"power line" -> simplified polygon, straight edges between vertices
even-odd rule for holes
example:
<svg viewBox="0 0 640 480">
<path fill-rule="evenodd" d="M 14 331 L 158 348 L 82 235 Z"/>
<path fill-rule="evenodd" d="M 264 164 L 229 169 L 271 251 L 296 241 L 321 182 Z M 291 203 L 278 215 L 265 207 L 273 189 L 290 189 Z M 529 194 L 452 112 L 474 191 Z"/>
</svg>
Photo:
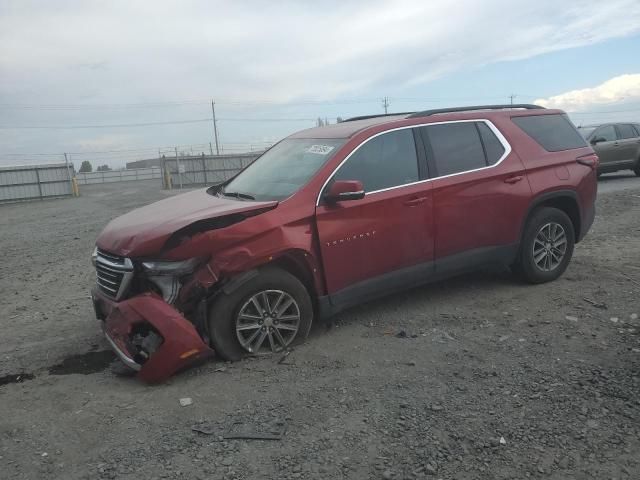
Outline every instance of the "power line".
<svg viewBox="0 0 640 480">
<path fill-rule="evenodd" d="M 113 108 L 150 108 L 169 107 L 191 105 L 206 105 L 210 103 L 210 100 L 196 100 L 157 102 L 139 103 L 114 103 L 90 104 L 0 104 L 0 108 L 25 109 L 62 110 L 75 110 L 90 109 Z M 377 102 L 377 99 L 356 99 L 334 100 L 319 100 L 297 101 L 291 102 L 287 101 L 265 100 L 246 101 L 229 99 L 231 100 L 216 100 L 216 104 L 227 105 L 244 105 L 249 106 L 260 105 L 283 106 L 314 105 L 338 105 L 347 104 L 370 103 Z"/>
<path fill-rule="evenodd" d="M 125 128 L 167 125 L 182 124 L 189 124 L 211 122 L 210 118 L 205 119 L 175 120 L 168 121 L 121 124 L 82 125 L 0 125 L 0 129 L 83 129 L 106 128 Z M 314 122 L 315 118 L 220 118 L 216 121 L 224 121 L 263 122 Z"/>
<path fill-rule="evenodd" d="M 110 108 L 152 108 L 175 107 L 190 105 L 206 105 L 210 104 L 210 99 L 191 99 L 184 100 L 129 103 L 107 103 L 85 104 L 38 104 L 8 103 L 0 104 L 0 108 L 56 110 L 76 110 Z M 337 100 L 311 100 L 285 101 L 263 99 L 253 100 L 225 99 L 216 99 L 216 103 L 220 105 L 241 105 L 252 106 L 259 105 L 280 106 L 284 107 L 291 106 L 311 105 L 315 106 L 330 105 L 340 105 L 378 103 L 380 99 L 372 98 L 346 98 Z M 415 101 L 434 102 L 456 100 L 473 100 L 505 98 L 504 94 L 494 96 L 468 96 L 462 97 L 454 96 L 432 97 L 385 97 L 396 102 L 411 102 Z M 515 94 L 522 97 L 540 98 L 540 95 Z"/>
</svg>

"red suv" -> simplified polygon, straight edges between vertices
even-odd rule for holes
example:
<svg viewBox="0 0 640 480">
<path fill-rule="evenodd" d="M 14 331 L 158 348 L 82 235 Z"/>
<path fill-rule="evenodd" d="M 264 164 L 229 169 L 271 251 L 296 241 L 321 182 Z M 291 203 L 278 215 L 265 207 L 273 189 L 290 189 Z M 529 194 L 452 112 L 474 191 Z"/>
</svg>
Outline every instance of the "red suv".
<svg viewBox="0 0 640 480">
<path fill-rule="evenodd" d="M 192 361 L 212 353 L 229 360 L 263 352 L 279 351 L 305 339 L 313 321 L 369 299 L 490 264 L 509 265 L 531 284 L 554 280 L 566 270 L 576 244 L 583 238 L 593 222 L 598 158 L 563 112 L 530 105 L 494 105 L 353 118 L 338 124 L 301 131 L 279 142 L 229 182 L 169 198 L 131 212 L 110 222 L 99 237 L 93 259 L 98 275 L 93 294 L 94 307 L 108 339 L 120 358 L 145 381 L 160 381 Z"/>
</svg>

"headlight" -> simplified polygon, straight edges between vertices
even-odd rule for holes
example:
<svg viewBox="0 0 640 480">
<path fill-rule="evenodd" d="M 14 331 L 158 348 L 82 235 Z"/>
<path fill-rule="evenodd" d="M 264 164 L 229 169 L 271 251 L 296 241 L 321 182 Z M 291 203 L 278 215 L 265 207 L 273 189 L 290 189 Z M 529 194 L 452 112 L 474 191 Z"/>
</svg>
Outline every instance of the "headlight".
<svg viewBox="0 0 640 480">
<path fill-rule="evenodd" d="M 151 276 L 165 276 L 163 275 L 179 277 L 193 272 L 197 266 L 204 262 L 204 258 L 195 257 L 184 261 L 157 261 L 143 262 L 142 266 L 146 273 Z"/>
<path fill-rule="evenodd" d="M 91 262 L 94 267 L 96 266 L 96 262 L 98 251 L 97 245 L 93 251 L 91 255 Z"/>
</svg>

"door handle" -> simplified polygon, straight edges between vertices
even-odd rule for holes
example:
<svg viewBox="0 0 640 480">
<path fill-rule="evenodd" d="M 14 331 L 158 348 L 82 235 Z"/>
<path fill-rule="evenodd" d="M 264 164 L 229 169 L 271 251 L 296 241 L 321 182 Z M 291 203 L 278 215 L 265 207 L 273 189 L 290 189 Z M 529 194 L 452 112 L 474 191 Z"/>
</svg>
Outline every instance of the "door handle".
<svg viewBox="0 0 640 480">
<path fill-rule="evenodd" d="M 417 197 L 406 201 L 404 203 L 405 206 L 415 206 L 424 203 L 427 199 L 427 197 Z"/>
<path fill-rule="evenodd" d="M 520 181 L 524 178 L 522 175 L 519 175 L 515 176 L 509 177 L 504 180 L 505 183 L 510 184 L 514 184 Z"/>
</svg>

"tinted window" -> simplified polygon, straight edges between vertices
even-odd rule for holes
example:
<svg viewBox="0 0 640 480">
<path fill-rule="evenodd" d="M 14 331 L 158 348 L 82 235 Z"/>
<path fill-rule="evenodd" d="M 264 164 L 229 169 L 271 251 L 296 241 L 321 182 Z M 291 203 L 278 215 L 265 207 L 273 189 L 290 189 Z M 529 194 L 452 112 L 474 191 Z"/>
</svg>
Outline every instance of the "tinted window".
<svg viewBox="0 0 640 480">
<path fill-rule="evenodd" d="M 613 141 L 617 140 L 617 135 L 615 129 L 613 125 L 609 125 L 598 128 L 593 137 L 593 139 L 602 138 L 606 141 Z"/>
<path fill-rule="evenodd" d="M 552 152 L 572 149 L 587 146 L 584 139 L 565 115 L 554 114 L 552 115 L 520 116 L 512 118 L 513 122 L 517 125 L 546 150 Z"/>
<path fill-rule="evenodd" d="M 618 131 L 620 135 L 620 138 L 623 139 L 635 138 L 637 135 L 633 127 L 629 124 L 620 124 L 616 127 L 618 127 Z"/>
<path fill-rule="evenodd" d="M 478 122 L 477 124 L 482 140 L 485 149 L 488 165 L 494 165 L 501 158 L 505 151 L 504 147 L 488 125 L 483 122 Z"/>
<path fill-rule="evenodd" d="M 423 127 L 427 134 L 433 154 L 438 176 L 442 176 L 480 168 L 487 167 L 483 148 L 475 122 L 465 122 L 457 123 L 434 125 Z"/>
<path fill-rule="evenodd" d="M 415 145 L 412 130 L 404 129 L 383 134 L 365 143 L 342 165 L 334 177 L 337 180 L 358 180 L 362 182 L 366 192 L 369 192 L 414 182 L 419 180 L 418 165 Z"/>
</svg>

